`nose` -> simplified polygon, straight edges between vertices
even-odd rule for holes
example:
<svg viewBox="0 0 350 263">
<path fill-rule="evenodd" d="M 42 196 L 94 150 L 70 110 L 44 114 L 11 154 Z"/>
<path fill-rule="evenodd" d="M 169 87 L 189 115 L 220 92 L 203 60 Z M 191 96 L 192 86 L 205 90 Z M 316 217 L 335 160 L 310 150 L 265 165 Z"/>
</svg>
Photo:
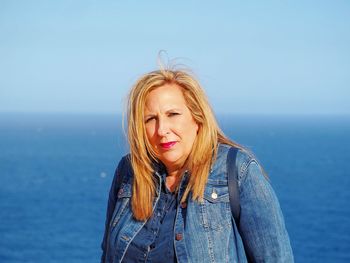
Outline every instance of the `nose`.
<svg viewBox="0 0 350 263">
<path fill-rule="evenodd" d="M 165 119 L 159 119 L 158 121 L 158 125 L 157 130 L 158 136 L 162 136 L 162 137 L 169 133 L 170 129 L 169 125 L 169 121 Z"/>
</svg>

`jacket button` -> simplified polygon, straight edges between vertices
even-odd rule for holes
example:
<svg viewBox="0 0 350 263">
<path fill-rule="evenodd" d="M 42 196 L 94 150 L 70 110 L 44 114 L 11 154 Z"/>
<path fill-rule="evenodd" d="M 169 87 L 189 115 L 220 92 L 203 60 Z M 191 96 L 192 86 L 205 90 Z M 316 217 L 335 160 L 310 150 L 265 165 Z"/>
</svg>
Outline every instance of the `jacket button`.
<svg viewBox="0 0 350 263">
<path fill-rule="evenodd" d="M 175 239 L 178 241 L 182 240 L 183 237 L 182 234 L 178 233 L 177 235 L 176 233 Z"/>
<path fill-rule="evenodd" d="M 181 208 L 183 208 L 183 209 L 187 207 L 187 203 L 186 202 L 182 202 L 181 204 Z"/>
</svg>

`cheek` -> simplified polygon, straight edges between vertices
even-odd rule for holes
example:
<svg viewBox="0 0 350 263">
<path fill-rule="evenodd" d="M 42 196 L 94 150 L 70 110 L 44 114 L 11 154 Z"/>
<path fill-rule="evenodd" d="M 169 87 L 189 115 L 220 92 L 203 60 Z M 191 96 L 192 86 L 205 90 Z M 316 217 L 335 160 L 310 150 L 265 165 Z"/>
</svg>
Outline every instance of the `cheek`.
<svg viewBox="0 0 350 263">
<path fill-rule="evenodd" d="M 146 125 L 145 128 L 146 134 L 148 139 L 151 144 L 153 144 L 155 132 L 155 127 L 152 125 Z"/>
<path fill-rule="evenodd" d="M 198 131 L 198 126 L 196 123 L 193 127 L 192 133 L 193 139 L 194 141 L 196 137 L 197 137 Z"/>
<path fill-rule="evenodd" d="M 192 119 L 191 118 L 190 124 L 190 126 L 189 124 L 191 130 L 194 135 L 195 133 L 195 137 L 197 134 L 199 129 L 199 125 Z"/>
<path fill-rule="evenodd" d="M 198 125 L 195 123 L 190 123 L 192 124 L 186 123 L 188 124 L 183 127 L 186 127 L 183 134 L 187 138 L 188 142 L 188 143 L 193 144 L 194 141 L 197 136 L 198 129 Z"/>
<path fill-rule="evenodd" d="M 195 125 L 195 129 L 197 135 L 198 133 L 199 127 L 197 123 L 193 124 Z"/>
</svg>

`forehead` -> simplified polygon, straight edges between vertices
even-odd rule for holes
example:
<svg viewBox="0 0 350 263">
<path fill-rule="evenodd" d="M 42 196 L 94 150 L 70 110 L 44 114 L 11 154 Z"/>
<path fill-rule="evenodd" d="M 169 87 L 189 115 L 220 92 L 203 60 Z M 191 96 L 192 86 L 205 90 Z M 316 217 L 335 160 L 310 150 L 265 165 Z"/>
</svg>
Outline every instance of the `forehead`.
<svg viewBox="0 0 350 263">
<path fill-rule="evenodd" d="M 161 86 L 154 89 L 147 94 L 145 101 L 146 107 L 150 107 L 156 105 L 171 105 L 182 104 L 186 105 L 186 102 L 183 93 L 182 89 L 179 85 L 175 84 L 168 84 Z"/>
</svg>

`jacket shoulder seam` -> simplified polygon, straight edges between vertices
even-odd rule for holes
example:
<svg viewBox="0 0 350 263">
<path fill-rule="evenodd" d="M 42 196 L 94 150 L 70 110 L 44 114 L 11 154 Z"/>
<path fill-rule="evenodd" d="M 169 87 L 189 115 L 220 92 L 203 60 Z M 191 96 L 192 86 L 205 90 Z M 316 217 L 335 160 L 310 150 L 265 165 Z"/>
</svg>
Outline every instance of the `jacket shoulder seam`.
<svg viewBox="0 0 350 263">
<path fill-rule="evenodd" d="M 240 149 L 238 153 L 244 156 L 240 158 L 237 158 L 236 163 L 238 170 L 238 179 L 239 187 L 244 180 L 247 175 L 249 166 L 253 162 L 258 163 L 253 153 L 246 149 Z"/>
</svg>

